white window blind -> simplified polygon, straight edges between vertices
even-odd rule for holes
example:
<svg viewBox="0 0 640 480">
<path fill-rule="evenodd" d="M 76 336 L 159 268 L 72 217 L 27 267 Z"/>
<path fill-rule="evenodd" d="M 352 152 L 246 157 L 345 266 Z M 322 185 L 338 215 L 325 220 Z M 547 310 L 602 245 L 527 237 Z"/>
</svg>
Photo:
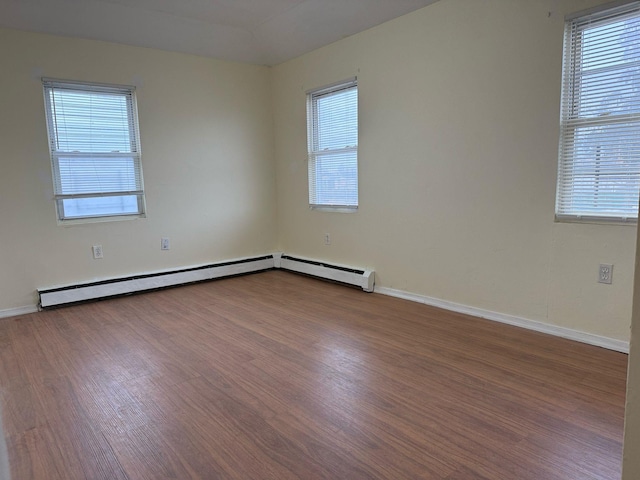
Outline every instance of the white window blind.
<svg viewBox="0 0 640 480">
<path fill-rule="evenodd" d="M 560 219 L 587 219 L 625 221 L 636 221 L 638 214 L 638 198 L 640 187 L 640 1 L 567 20 L 565 35 L 559 169 L 556 204 L 556 216 Z"/>
<path fill-rule="evenodd" d="M 45 106 L 54 183 L 54 194 L 57 205 L 58 215 L 61 220 L 124 215 L 140 215 L 144 213 L 144 200 L 137 115 L 133 87 L 110 86 L 44 79 Z"/>
<path fill-rule="evenodd" d="M 353 80 L 308 93 L 308 138 L 309 164 L 309 203 L 312 208 L 323 207 L 354 209 L 358 208 L 358 101 L 357 80 Z"/>
</svg>

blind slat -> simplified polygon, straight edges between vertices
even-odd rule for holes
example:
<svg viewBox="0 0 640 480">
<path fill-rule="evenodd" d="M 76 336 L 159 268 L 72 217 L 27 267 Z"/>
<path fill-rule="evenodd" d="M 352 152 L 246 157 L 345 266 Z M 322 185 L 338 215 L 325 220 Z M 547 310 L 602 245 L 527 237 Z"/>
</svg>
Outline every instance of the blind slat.
<svg viewBox="0 0 640 480">
<path fill-rule="evenodd" d="M 314 206 L 357 208 L 358 204 L 358 98 L 357 83 L 355 80 L 310 92 L 308 96 L 308 124 L 309 128 L 308 141 L 309 163 L 309 205 Z"/>
<path fill-rule="evenodd" d="M 144 206 L 143 187 L 138 128 L 133 87 L 113 86 L 98 84 L 91 84 L 43 79 L 51 159 L 54 181 L 54 197 L 57 201 L 59 219 L 81 218 L 114 215 L 142 214 Z"/>
<path fill-rule="evenodd" d="M 561 116 L 561 125 L 556 212 L 557 218 L 596 218 L 625 220 L 638 217 L 638 197 L 640 189 L 640 12 L 637 3 L 607 11 L 603 11 L 572 19 L 566 25 Z"/>
</svg>

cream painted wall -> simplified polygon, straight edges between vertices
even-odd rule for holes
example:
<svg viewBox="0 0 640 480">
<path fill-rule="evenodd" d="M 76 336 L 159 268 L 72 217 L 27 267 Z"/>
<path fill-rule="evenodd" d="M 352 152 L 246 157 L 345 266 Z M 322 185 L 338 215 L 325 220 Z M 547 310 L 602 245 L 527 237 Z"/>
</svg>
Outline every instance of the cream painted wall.
<svg viewBox="0 0 640 480">
<path fill-rule="evenodd" d="M 625 420 L 623 464 L 622 480 L 637 480 L 640 476 L 640 458 L 637 453 L 640 448 L 640 229 L 637 230 L 637 244 L 638 248 L 635 258 L 635 279 L 633 301 L 633 309 L 631 335 L 631 340 L 628 371 Z"/>
<path fill-rule="evenodd" d="M 146 49 L 0 29 L 0 166 L 0 310 L 34 304 L 36 288 L 185 266 L 280 249 L 295 254 L 375 268 L 379 285 L 627 341 L 630 322 L 635 229 L 627 226 L 554 223 L 553 218 L 564 14 L 598 4 L 600 0 L 442 0 L 434 5 L 270 69 Z M 40 76 L 141 85 L 138 94 L 148 219 L 67 227 L 56 225 L 40 80 Z M 305 90 L 358 75 L 360 88 L 360 210 L 353 215 L 310 211 L 307 206 Z M 608 287 L 595 282 L 598 263 L 614 263 L 614 284 Z M 105 259 L 92 260 L 90 246 L 99 243 L 104 247 Z M 160 236 L 170 236 L 173 250 L 162 252 L 159 248 Z M 332 233 L 332 246 L 323 246 L 324 232 Z"/>
<path fill-rule="evenodd" d="M 423 9 L 273 68 L 273 87 L 278 191 L 278 231 L 280 248 L 288 253 L 375 268 L 377 285 L 389 287 L 620 340 L 629 340 L 635 229 L 627 226 L 554 223 L 554 209 L 564 15 L 604 2 L 563 0 L 443 0 Z M 359 78 L 360 120 L 359 171 L 360 207 L 357 213 L 346 214 L 309 211 L 307 197 L 305 91 L 354 76 Z M 596 284 L 598 263 L 614 263 L 614 285 Z M 325 231 L 332 235 L 332 245 L 322 244 Z"/>
<path fill-rule="evenodd" d="M 553 223 L 553 213 L 563 14 L 589 7 L 599 1 L 554 0 L 442 0 L 436 4 L 269 70 L 172 53 L 0 29 L 0 310 L 35 304 L 35 288 L 190 265 L 271 251 L 277 241 L 282 251 L 375 268 L 378 284 L 623 340 L 629 338 L 636 229 L 623 226 Z M 138 96 L 148 214 L 146 219 L 65 227 L 56 225 L 40 80 L 39 76 L 140 85 Z M 360 87 L 360 210 L 354 214 L 315 213 L 307 209 L 305 90 L 358 74 Z M 634 453 L 640 442 L 639 281 L 636 281 L 634 333 L 630 366 L 625 441 L 624 480 L 640 478 L 640 466 Z M 596 284 L 597 264 L 615 263 L 613 286 Z M 105 259 L 92 260 L 90 246 L 99 242 L 104 246 Z M 160 236 L 170 236 L 173 250 L 162 252 L 159 248 Z M 323 232 L 332 234 L 332 246 L 323 246 Z"/>
<path fill-rule="evenodd" d="M 147 49 L 0 29 L 0 288 L 0 310 L 36 304 L 36 288 L 193 265 L 272 251 L 276 241 L 275 205 L 276 199 L 269 69 Z M 41 80 L 42 76 L 99 82 L 139 85 L 137 93 L 147 208 L 147 219 L 58 227 L 54 208 Z M 93 260 L 91 251 L 92 244 L 103 244 L 104 260 Z M 160 236 L 171 237 L 171 251 L 160 251 Z"/>
</svg>

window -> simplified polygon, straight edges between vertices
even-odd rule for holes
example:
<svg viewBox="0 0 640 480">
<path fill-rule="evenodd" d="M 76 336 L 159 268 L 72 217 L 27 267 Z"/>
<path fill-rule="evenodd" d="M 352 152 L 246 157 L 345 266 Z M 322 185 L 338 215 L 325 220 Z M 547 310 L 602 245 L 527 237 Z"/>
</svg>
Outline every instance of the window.
<svg viewBox="0 0 640 480">
<path fill-rule="evenodd" d="M 308 93 L 307 110 L 308 117 L 309 189 L 309 203 L 311 208 L 357 209 L 358 205 L 358 99 L 357 82 L 355 79 Z"/>
<path fill-rule="evenodd" d="M 44 79 L 45 106 L 54 183 L 54 194 L 59 220 L 66 220 L 119 216 L 142 216 L 144 212 L 144 200 L 136 106 L 133 87 L 110 86 Z"/>
<path fill-rule="evenodd" d="M 636 221 L 638 216 L 638 198 L 640 187 L 640 1 L 620 7 L 567 19 L 565 34 L 561 127 L 556 213 L 558 219 L 574 219 L 628 221 Z"/>
</svg>

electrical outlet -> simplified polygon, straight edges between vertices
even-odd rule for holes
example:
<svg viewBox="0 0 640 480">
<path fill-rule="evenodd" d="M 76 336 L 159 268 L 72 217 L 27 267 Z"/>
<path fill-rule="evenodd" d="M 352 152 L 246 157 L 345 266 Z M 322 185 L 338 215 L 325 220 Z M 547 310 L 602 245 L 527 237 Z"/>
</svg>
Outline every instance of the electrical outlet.
<svg viewBox="0 0 640 480">
<path fill-rule="evenodd" d="M 599 267 L 598 282 L 605 284 L 612 284 L 612 276 L 613 264 L 600 264 Z"/>
<path fill-rule="evenodd" d="M 162 237 L 161 240 L 161 250 L 169 250 L 170 248 L 170 241 L 168 237 Z"/>
<path fill-rule="evenodd" d="M 331 245 L 331 237 L 329 233 L 325 233 L 324 236 L 324 244 L 327 245 Z"/>
<path fill-rule="evenodd" d="M 103 257 L 103 249 L 102 245 L 94 245 L 92 248 L 93 254 L 93 258 L 96 259 L 102 259 Z"/>
</svg>

